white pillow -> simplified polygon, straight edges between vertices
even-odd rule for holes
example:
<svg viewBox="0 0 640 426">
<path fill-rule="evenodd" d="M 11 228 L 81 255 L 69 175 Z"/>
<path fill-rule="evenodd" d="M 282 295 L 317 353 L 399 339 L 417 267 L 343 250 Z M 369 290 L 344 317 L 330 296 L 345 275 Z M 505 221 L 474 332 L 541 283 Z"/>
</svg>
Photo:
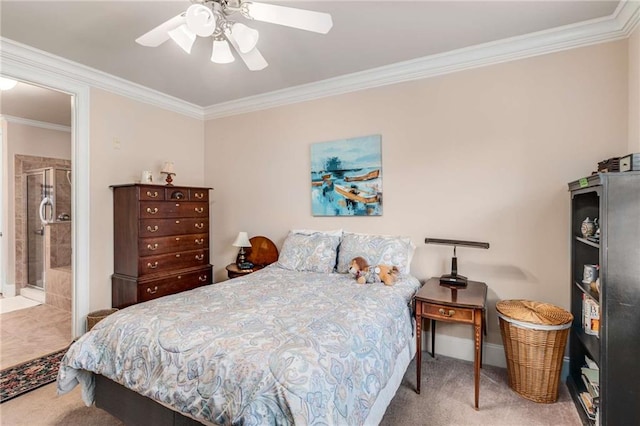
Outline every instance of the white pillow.
<svg viewBox="0 0 640 426">
<path fill-rule="evenodd" d="M 323 233 L 316 232 L 309 235 L 301 233 L 294 233 L 292 230 L 285 239 L 278 261 L 278 265 L 283 268 L 291 270 L 300 271 L 330 273 L 334 271 L 337 257 L 337 248 L 340 242 L 340 237 Z"/>
<path fill-rule="evenodd" d="M 349 233 L 344 233 L 338 251 L 338 255 L 337 272 L 342 273 L 348 272 L 349 265 L 352 259 L 358 256 L 365 258 L 371 266 L 382 264 L 396 266 L 401 273 L 409 274 L 411 261 L 415 250 L 415 246 L 411 241 L 409 237 L 363 234 Z"/>
</svg>

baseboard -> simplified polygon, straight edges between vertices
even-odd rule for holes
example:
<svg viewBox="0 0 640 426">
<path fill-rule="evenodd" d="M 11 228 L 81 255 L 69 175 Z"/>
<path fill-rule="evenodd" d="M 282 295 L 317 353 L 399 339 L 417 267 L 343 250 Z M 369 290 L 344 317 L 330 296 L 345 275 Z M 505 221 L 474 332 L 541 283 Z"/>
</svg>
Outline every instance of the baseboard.
<svg viewBox="0 0 640 426">
<path fill-rule="evenodd" d="M 436 333 L 436 340 L 435 344 L 436 350 L 436 356 L 441 355 L 454 358 L 473 362 L 475 350 L 474 340 L 445 335 L 441 333 Z M 505 368 L 507 367 L 505 354 L 503 345 L 485 342 L 483 346 L 483 364 Z M 563 361 L 560 379 L 564 383 L 569 373 L 569 358 L 565 356 Z M 430 350 L 431 340 L 431 331 L 424 332 L 422 341 L 423 347 L 423 351 Z"/>
<path fill-rule="evenodd" d="M 16 296 L 16 289 L 15 284 L 5 284 L 2 288 L 2 293 L 4 297 L 11 297 Z"/>
</svg>

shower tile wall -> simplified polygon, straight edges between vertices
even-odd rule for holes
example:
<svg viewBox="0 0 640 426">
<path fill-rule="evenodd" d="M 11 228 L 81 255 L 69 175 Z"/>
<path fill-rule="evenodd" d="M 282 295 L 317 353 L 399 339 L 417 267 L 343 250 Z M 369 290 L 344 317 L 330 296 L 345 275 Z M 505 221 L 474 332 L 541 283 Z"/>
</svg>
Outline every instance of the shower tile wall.
<svg viewBox="0 0 640 426">
<path fill-rule="evenodd" d="M 26 210 L 27 200 L 25 195 L 26 187 L 26 182 L 23 177 L 23 173 L 33 170 L 49 167 L 60 167 L 71 168 L 71 160 L 43 157 L 20 155 L 15 155 L 15 186 L 14 190 L 15 196 L 15 248 L 16 268 L 15 272 L 16 282 L 16 294 L 19 294 L 20 289 L 27 285 L 28 275 L 27 239 L 31 236 L 27 235 Z"/>
<path fill-rule="evenodd" d="M 58 222 L 47 225 L 45 231 L 45 242 L 46 246 L 45 253 L 49 253 L 49 257 L 45 259 L 46 267 L 45 277 L 46 275 L 45 303 L 62 309 L 71 313 L 72 274 L 71 276 L 71 222 Z"/>
</svg>

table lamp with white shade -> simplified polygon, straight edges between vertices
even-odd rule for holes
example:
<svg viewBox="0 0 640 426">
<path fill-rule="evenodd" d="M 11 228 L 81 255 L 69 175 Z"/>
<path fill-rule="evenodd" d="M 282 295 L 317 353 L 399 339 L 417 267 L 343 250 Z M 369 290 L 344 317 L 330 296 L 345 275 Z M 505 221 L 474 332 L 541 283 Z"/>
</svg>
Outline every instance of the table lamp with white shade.
<svg viewBox="0 0 640 426">
<path fill-rule="evenodd" d="M 175 174 L 174 167 L 174 163 L 172 162 L 164 162 L 163 166 L 161 170 L 161 173 L 167 175 L 166 180 L 166 185 L 168 186 L 172 186 L 172 178 Z"/>
<path fill-rule="evenodd" d="M 247 232 L 239 232 L 239 233 L 232 245 L 240 248 L 239 252 L 237 256 L 236 263 L 238 269 L 251 269 L 254 265 L 246 260 L 246 256 L 245 247 L 251 247 L 251 243 L 249 240 Z"/>
</svg>

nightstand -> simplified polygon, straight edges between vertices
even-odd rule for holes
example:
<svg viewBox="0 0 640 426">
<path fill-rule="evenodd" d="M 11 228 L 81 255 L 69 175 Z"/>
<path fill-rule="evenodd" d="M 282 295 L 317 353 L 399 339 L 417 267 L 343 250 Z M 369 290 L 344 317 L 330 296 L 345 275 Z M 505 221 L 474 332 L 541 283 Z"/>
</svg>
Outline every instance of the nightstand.
<svg viewBox="0 0 640 426">
<path fill-rule="evenodd" d="M 474 358 L 475 398 L 475 407 L 477 411 L 479 404 L 479 384 L 481 359 L 482 337 L 487 291 L 487 285 L 481 282 L 469 281 L 467 287 L 461 288 L 454 288 L 440 285 L 440 278 L 430 278 L 415 295 L 415 307 L 417 351 L 416 357 L 417 393 L 420 393 L 421 378 L 422 332 L 422 319 L 426 318 L 432 321 L 432 337 L 434 337 L 435 321 L 442 321 L 467 324 L 474 326 L 475 354 Z M 433 348 L 435 338 L 432 342 L 432 352 Z"/>
<path fill-rule="evenodd" d="M 227 274 L 229 279 L 247 275 L 261 268 L 257 268 L 247 269 L 243 270 L 239 269 L 235 263 L 230 263 L 230 264 L 226 266 Z"/>
</svg>

